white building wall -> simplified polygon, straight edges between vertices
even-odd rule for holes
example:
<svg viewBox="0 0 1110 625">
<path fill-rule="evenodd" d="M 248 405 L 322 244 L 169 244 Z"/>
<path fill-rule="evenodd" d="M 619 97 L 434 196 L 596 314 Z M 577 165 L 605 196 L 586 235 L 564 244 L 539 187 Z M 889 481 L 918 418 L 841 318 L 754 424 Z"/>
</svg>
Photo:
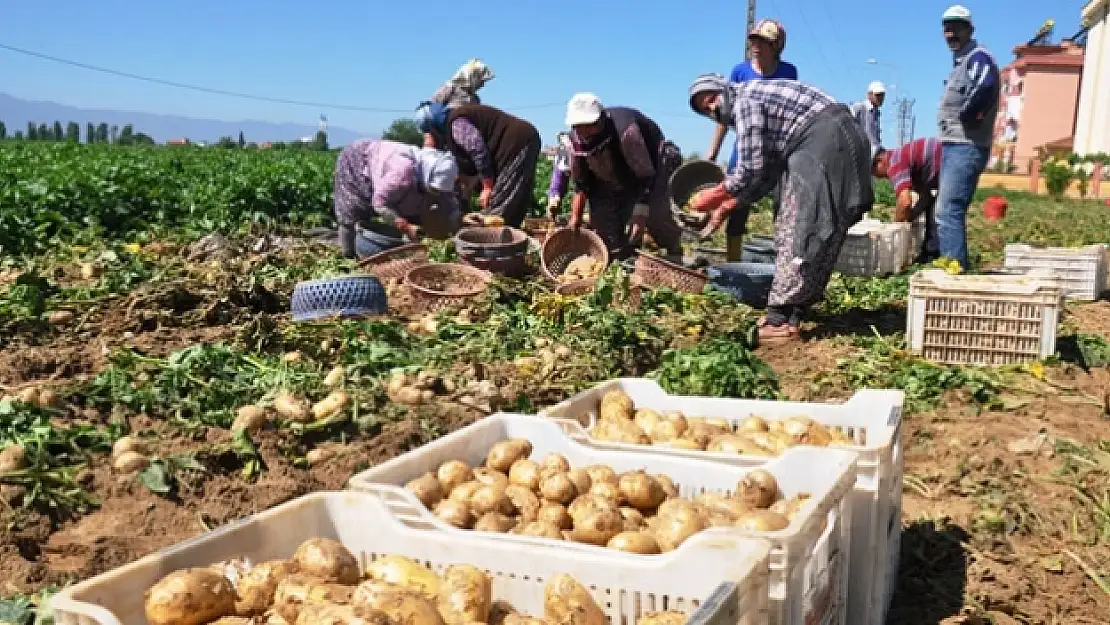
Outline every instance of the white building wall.
<svg viewBox="0 0 1110 625">
<path fill-rule="evenodd" d="M 1073 149 L 1078 154 L 1110 153 L 1110 27 L 1108 23 L 1110 4 L 1107 0 L 1091 0 L 1083 10 L 1084 19 L 1091 19 L 1092 25 L 1088 33 Z"/>
</svg>

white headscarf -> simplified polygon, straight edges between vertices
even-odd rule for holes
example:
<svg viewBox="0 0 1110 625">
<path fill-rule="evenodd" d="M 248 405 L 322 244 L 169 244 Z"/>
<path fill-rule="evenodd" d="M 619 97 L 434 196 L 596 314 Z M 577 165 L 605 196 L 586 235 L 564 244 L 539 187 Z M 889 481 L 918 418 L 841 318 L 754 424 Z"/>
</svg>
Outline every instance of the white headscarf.
<svg viewBox="0 0 1110 625">
<path fill-rule="evenodd" d="M 454 191 L 454 187 L 458 174 L 458 165 L 453 155 L 447 152 L 429 148 L 417 148 L 413 147 L 412 154 L 416 164 L 417 176 L 424 188 L 445 193 L 450 193 Z"/>
<path fill-rule="evenodd" d="M 460 88 L 469 93 L 473 94 L 495 77 L 493 71 L 485 63 L 478 59 L 471 59 L 457 70 L 454 76 L 451 78 L 450 83 Z"/>
</svg>

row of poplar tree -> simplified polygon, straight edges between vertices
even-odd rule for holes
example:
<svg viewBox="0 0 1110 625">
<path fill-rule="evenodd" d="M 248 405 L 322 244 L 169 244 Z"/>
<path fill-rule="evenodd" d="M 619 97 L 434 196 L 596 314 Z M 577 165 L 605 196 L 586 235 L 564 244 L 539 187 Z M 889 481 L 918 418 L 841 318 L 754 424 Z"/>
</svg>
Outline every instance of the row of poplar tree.
<svg viewBox="0 0 1110 625">
<path fill-rule="evenodd" d="M 153 138 L 141 132 L 135 132 L 131 123 L 121 127 L 104 123 L 96 124 L 90 123 L 86 124 L 84 137 L 81 136 L 81 127 L 79 123 L 71 121 L 63 127 L 59 120 L 51 124 L 28 122 L 26 131 L 19 130 L 9 135 L 7 127 L 0 120 L 0 140 L 63 141 L 78 143 L 84 139 L 84 143 L 108 143 L 122 145 L 145 144 L 154 144 Z"/>
</svg>

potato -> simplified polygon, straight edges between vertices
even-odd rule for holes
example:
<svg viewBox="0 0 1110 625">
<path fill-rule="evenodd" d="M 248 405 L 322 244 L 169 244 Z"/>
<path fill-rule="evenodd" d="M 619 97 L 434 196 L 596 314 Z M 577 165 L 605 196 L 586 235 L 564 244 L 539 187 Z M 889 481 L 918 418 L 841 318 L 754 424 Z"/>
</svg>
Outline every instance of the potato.
<svg viewBox="0 0 1110 625">
<path fill-rule="evenodd" d="M 519 534 L 527 536 L 547 538 L 555 540 L 564 540 L 563 531 L 557 526 L 550 522 L 537 520 L 528 523 L 522 526 Z"/>
<path fill-rule="evenodd" d="M 500 533 L 506 533 L 518 524 L 513 518 L 497 512 L 489 512 L 479 518 L 474 525 L 473 529 L 476 531 L 482 531 Z"/>
<path fill-rule="evenodd" d="M 752 510 L 752 507 L 735 498 L 729 497 L 721 493 L 711 493 L 707 492 L 700 495 L 694 500 L 701 504 L 709 511 L 709 514 L 723 516 L 727 518 L 735 519 L 744 514 Z"/>
<path fill-rule="evenodd" d="M 376 580 L 369 580 L 358 585 L 354 592 L 351 602 L 356 608 L 380 611 L 386 614 L 392 621 L 406 625 L 443 625 L 444 621 L 432 600 L 425 597 L 422 593 Z"/>
<path fill-rule="evenodd" d="M 654 529 L 654 535 L 662 552 L 673 551 L 691 536 L 707 528 L 708 522 L 706 517 L 696 514 L 677 514 L 666 517 L 660 517 L 658 525 Z"/>
<path fill-rule="evenodd" d="M 264 428 L 268 420 L 267 414 L 265 409 L 259 406 L 253 405 L 246 405 L 238 408 L 237 415 L 232 424 L 231 431 L 244 431 L 250 434 L 254 434 Z"/>
<path fill-rule="evenodd" d="M 113 469 L 117 472 L 123 474 L 132 474 L 144 470 L 149 466 L 150 462 L 149 458 L 137 452 L 131 451 L 122 454 L 115 458 L 113 462 Z"/>
<path fill-rule="evenodd" d="M 12 444 L 0 451 L 0 474 L 11 472 L 18 471 L 27 467 L 28 463 L 26 452 L 22 446 L 16 444 Z"/>
<path fill-rule="evenodd" d="M 397 403 L 409 406 L 417 406 L 425 402 L 425 397 L 421 389 L 408 386 L 403 386 L 391 394 L 390 398 Z"/>
<path fill-rule="evenodd" d="M 624 531 L 611 538 L 606 546 L 610 548 L 632 553 L 641 554 L 658 554 L 661 552 L 660 547 L 655 537 L 651 534 L 647 532 L 636 530 L 638 531 Z"/>
<path fill-rule="evenodd" d="M 552 452 L 545 455 L 540 464 L 542 473 L 550 472 L 565 473 L 569 472 L 571 468 L 568 459 L 561 454 Z"/>
<path fill-rule="evenodd" d="M 469 509 L 470 501 L 476 491 L 485 485 L 480 482 L 473 480 L 460 485 L 451 490 L 448 496 L 448 500 L 456 501 L 465 504 Z"/>
<path fill-rule="evenodd" d="M 609 625 L 608 618 L 586 589 L 572 577 L 566 574 L 560 574 L 550 579 L 545 587 L 544 600 L 544 620 L 553 625 Z"/>
<path fill-rule="evenodd" d="M 656 512 L 656 516 L 663 517 L 685 515 L 697 515 L 708 512 L 703 506 L 694 501 L 683 499 L 669 499 L 659 506 Z"/>
<path fill-rule="evenodd" d="M 276 396 L 273 401 L 274 409 L 283 417 L 291 421 L 298 422 L 306 422 L 311 421 L 311 415 L 304 402 L 292 394 L 288 392 L 283 391 Z"/>
<path fill-rule="evenodd" d="M 759 532 L 777 531 L 787 528 L 790 522 L 783 515 L 767 510 L 752 510 L 737 519 L 734 526 L 748 531 Z"/>
<path fill-rule="evenodd" d="M 658 412 L 652 409 L 644 408 L 635 411 L 633 422 L 642 429 L 645 434 L 651 436 L 656 426 L 664 421 L 663 416 Z"/>
<path fill-rule="evenodd" d="M 441 488 L 443 493 L 451 493 L 456 487 L 474 479 L 472 469 L 466 464 L 457 460 L 454 460 L 443 463 L 437 470 L 436 476 L 440 483 Z"/>
<path fill-rule="evenodd" d="M 732 432 L 733 428 L 731 422 L 727 419 L 719 417 L 712 417 L 704 419 L 706 424 L 723 432 Z"/>
<path fill-rule="evenodd" d="M 144 593 L 144 609 L 148 624 L 153 625 L 201 625 L 235 613 L 236 593 L 230 581 L 224 576 L 209 569 L 192 568 L 169 573 Z"/>
<path fill-rule="evenodd" d="M 779 500 L 769 507 L 770 511 L 783 515 L 787 520 L 792 522 L 794 518 L 804 505 L 809 502 L 810 496 L 807 494 L 800 494 L 792 498 Z"/>
<path fill-rule="evenodd" d="M 638 621 L 638 625 L 684 625 L 687 620 L 687 616 L 684 612 L 673 611 L 653 612 L 649 612 L 643 613 Z"/>
<path fill-rule="evenodd" d="M 685 429 L 685 422 L 680 423 L 672 421 L 660 421 L 652 430 L 649 435 L 653 443 L 657 444 L 672 441 L 678 439 Z"/>
<path fill-rule="evenodd" d="M 440 502 L 436 506 L 433 511 L 436 517 L 455 527 L 462 529 L 469 529 L 475 521 L 474 517 L 468 505 L 459 501 L 448 499 Z"/>
<path fill-rule="evenodd" d="M 358 563 L 354 556 L 340 543 L 334 539 L 324 538 L 313 538 L 302 543 L 297 549 L 293 557 L 298 572 L 326 581 L 349 585 L 357 583 L 360 577 Z"/>
<path fill-rule="evenodd" d="M 74 313 L 72 311 L 64 310 L 57 310 L 50 313 L 48 317 L 48 323 L 55 326 L 62 326 L 70 324 L 75 317 Z"/>
<path fill-rule="evenodd" d="M 46 409 L 59 407 L 60 402 L 60 398 L 56 391 L 50 388 L 42 388 L 39 392 L 38 398 L 36 405 L 40 408 Z"/>
<path fill-rule="evenodd" d="M 484 485 L 488 485 L 497 486 L 503 490 L 511 484 L 506 474 L 498 471 L 483 467 L 473 469 L 474 479 Z"/>
<path fill-rule="evenodd" d="M 567 508 L 568 514 L 575 520 L 592 511 L 603 510 L 611 510 L 619 512 L 618 502 L 593 495 L 586 495 L 575 499 Z"/>
<path fill-rule="evenodd" d="M 16 396 L 22 403 L 37 406 L 41 403 L 39 398 L 40 390 L 36 387 L 26 387 L 21 389 L 20 389 Z"/>
<path fill-rule="evenodd" d="M 601 482 L 618 483 L 618 477 L 614 469 L 606 465 L 595 464 L 585 467 L 585 470 L 589 476 L 591 481 L 591 486 Z"/>
<path fill-rule="evenodd" d="M 679 494 L 678 488 L 670 476 L 663 474 L 656 474 L 651 477 L 658 483 L 665 493 L 668 498 L 677 498 Z"/>
<path fill-rule="evenodd" d="M 346 373 L 345 367 L 341 365 L 338 365 L 331 369 L 323 381 L 324 385 L 328 387 L 334 387 L 343 383 L 345 379 Z"/>
<path fill-rule="evenodd" d="M 471 499 L 470 505 L 472 512 L 476 515 L 482 515 L 489 512 L 497 512 L 508 515 L 514 513 L 514 505 L 506 495 L 505 488 L 497 485 L 485 485 L 475 491 Z"/>
<path fill-rule="evenodd" d="M 780 454 L 793 444 L 784 433 L 777 434 L 768 432 L 752 432 L 744 435 L 747 439 L 762 449 L 764 455 L 773 455 Z"/>
<path fill-rule="evenodd" d="M 566 508 L 562 505 L 557 503 L 547 502 L 539 509 L 536 520 L 544 521 L 552 524 L 562 530 L 567 530 L 571 529 L 573 525 L 573 521 Z"/>
<path fill-rule="evenodd" d="M 142 441 L 134 436 L 129 435 L 119 438 L 113 443 L 111 456 L 117 457 L 128 451 L 133 451 L 144 455 L 147 451 L 147 447 Z"/>
<path fill-rule="evenodd" d="M 295 572 L 296 566 L 292 560 L 274 560 L 260 563 L 254 566 L 241 577 L 236 587 L 238 598 L 236 605 L 236 613 L 242 616 L 253 616 L 263 614 L 273 603 L 276 590 L 281 581 Z"/>
<path fill-rule="evenodd" d="M 541 478 L 539 488 L 541 496 L 546 500 L 564 504 L 568 504 L 573 501 L 578 494 L 573 483 L 569 478 L 566 473 L 548 473 Z"/>
<path fill-rule="evenodd" d="M 526 523 L 537 519 L 542 505 L 540 499 L 530 490 L 522 486 L 513 485 L 506 488 L 504 492 L 511 504 L 511 510 L 505 514 L 517 513 L 521 517 L 521 521 Z"/>
<path fill-rule="evenodd" d="M 619 504 L 623 501 L 624 497 L 619 482 L 602 482 L 593 484 L 589 492 L 590 495 L 611 501 L 614 503 Z"/>
<path fill-rule="evenodd" d="M 705 449 L 710 452 L 723 453 L 733 453 L 743 455 L 747 454 L 760 456 L 767 455 L 767 450 L 759 446 L 746 436 L 737 434 L 727 434 L 715 436 L 711 439 Z"/>
<path fill-rule="evenodd" d="M 736 489 L 736 498 L 754 508 L 767 509 L 778 497 L 778 486 L 776 478 L 769 472 L 763 469 L 754 469 L 744 476 L 738 483 Z"/>
<path fill-rule="evenodd" d="M 610 421 L 631 420 L 634 416 L 634 407 L 632 399 L 623 391 L 619 390 L 614 390 L 606 393 L 602 398 L 600 403 L 598 416 L 600 421 Z"/>
<path fill-rule="evenodd" d="M 575 468 L 566 472 L 568 478 L 575 486 L 576 493 L 585 493 L 589 491 L 592 486 L 592 481 L 586 469 L 582 468 Z"/>
<path fill-rule="evenodd" d="M 508 617 L 517 617 L 519 620 L 519 615 L 514 607 L 509 603 L 503 600 L 496 600 L 492 602 L 488 619 L 488 625 L 507 625 Z"/>
<path fill-rule="evenodd" d="M 637 509 L 630 507 L 621 507 L 619 510 L 624 521 L 624 531 L 634 531 L 644 528 L 645 520 L 643 514 Z"/>
<path fill-rule="evenodd" d="M 443 576 L 443 581 L 438 598 L 437 607 L 444 621 L 449 625 L 467 625 L 472 622 L 485 623 L 489 617 L 492 600 L 492 581 L 485 572 L 471 565 L 462 564 L 448 567 Z"/>
<path fill-rule="evenodd" d="M 488 452 L 485 466 L 505 474 L 510 470 L 513 463 L 522 458 L 526 458 L 531 455 L 532 447 L 530 442 L 524 439 L 511 439 L 495 443 Z"/>
<path fill-rule="evenodd" d="M 440 486 L 440 482 L 433 473 L 429 472 L 409 482 L 405 486 L 406 489 L 413 493 L 422 504 L 430 509 L 432 508 L 443 499 L 443 493 Z"/>
<path fill-rule="evenodd" d="M 435 599 L 440 592 L 441 580 L 438 575 L 423 565 L 407 557 L 396 555 L 388 555 L 377 559 L 366 567 L 366 577 L 371 580 L 380 581 L 420 593 L 429 599 Z"/>
<path fill-rule="evenodd" d="M 755 415 L 750 415 L 742 420 L 738 429 L 741 432 L 768 432 L 768 424 L 762 417 Z"/>
<path fill-rule="evenodd" d="M 666 493 L 657 481 L 642 471 L 624 473 L 619 480 L 619 489 L 624 501 L 641 511 L 654 511 L 666 498 Z"/>
<path fill-rule="evenodd" d="M 695 451 L 704 451 L 705 447 L 704 445 L 695 440 L 687 438 L 676 438 L 674 439 L 658 443 L 663 446 L 677 449 Z"/>
<path fill-rule="evenodd" d="M 651 443 L 651 439 L 638 425 L 630 421 L 599 421 L 590 431 L 590 435 L 597 440 L 629 444 L 646 445 Z"/>
<path fill-rule="evenodd" d="M 508 476 L 509 482 L 514 485 L 525 487 L 533 491 L 537 490 L 540 478 L 540 466 L 535 462 L 526 458 L 522 458 L 513 463 L 509 471 Z"/>
<path fill-rule="evenodd" d="M 512 613 L 505 616 L 503 620 L 501 621 L 502 625 L 551 625 L 547 620 L 516 613 Z M 493 625 L 493 621 L 491 621 L 491 625 Z"/>
<path fill-rule="evenodd" d="M 340 413 L 350 402 L 350 397 L 345 391 L 339 390 L 335 390 L 323 399 L 313 405 L 311 410 L 313 415 L 316 420 L 323 420 L 334 416 Z"/>
<path fill-rule="evenodd" d="M 606 545 L 610 539 L 622 531 L 624 527 L 624 519 L 618 510 L 607 509 L 588 511 L 574 519 L 574 526 L 571 531 L 572 539 L 579 542 L 601 546 Z"/>
<path fill-rule="evenodd" d="M 303 606 L 300 611 L 295 625 L 396 625 L 386 614 L 380 611 L 367 609 L 361 609 L 348 605 L 337 605 L 314 604 Z"/>
</svg>

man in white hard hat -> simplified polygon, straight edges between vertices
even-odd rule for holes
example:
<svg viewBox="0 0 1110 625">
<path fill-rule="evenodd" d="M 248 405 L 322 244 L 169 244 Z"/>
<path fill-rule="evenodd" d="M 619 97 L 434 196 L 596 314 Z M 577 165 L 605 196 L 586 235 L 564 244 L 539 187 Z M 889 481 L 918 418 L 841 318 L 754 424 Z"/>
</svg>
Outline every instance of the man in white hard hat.
<svg viewBox="0 0 1110 625">
<path fill-rule="evenodd" d="M 874 81 L 869 84 L 867 95 L 865 99 L 852 105 L 850 109 L 852 114 L 863 129 L 869 140 L 873 149 L 878 149 L 882 147 L 880 121 L 880 109 L 884 102 L 886 89 L 884 84 L 879 81 Z"/>
<path fill-rule="evenodd" d="M 941 170 L 936 208 L 938 243 L 941 256 L 957 260 L 965 269 L 970 265 L 966 239 L 966 213 L 982 172 L 988 164 L 995 120 L 998 113 L 1001 82 L 997 65 L 991 54 L 972 38 L 974 30 L 970 11 L 962 5 L 953 5 L 942 14 L 942 30 L 944 38 L 953 55 L 953 63 L 938 110 L 938 138 L 942 144 Z"/>
</svg>

